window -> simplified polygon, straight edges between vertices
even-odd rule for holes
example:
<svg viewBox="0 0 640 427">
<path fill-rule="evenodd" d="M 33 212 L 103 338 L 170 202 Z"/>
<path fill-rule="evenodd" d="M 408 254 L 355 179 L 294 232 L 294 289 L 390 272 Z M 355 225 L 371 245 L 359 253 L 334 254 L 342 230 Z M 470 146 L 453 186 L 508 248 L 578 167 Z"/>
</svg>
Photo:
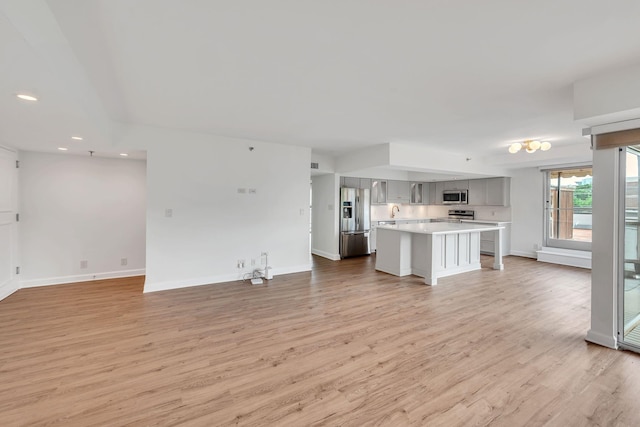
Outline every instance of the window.
<svg viewBox="0 0 640 427">
<path fill-rule="evenodd" d="M 546 170 L 545 175 L 546 188 L 545 193 L 545 232 L 544 241 L 546 246 L 580 250 L 590 250 L 592 237 L 592 166 L 584 166 L 564 169 Z"/>
</svg>

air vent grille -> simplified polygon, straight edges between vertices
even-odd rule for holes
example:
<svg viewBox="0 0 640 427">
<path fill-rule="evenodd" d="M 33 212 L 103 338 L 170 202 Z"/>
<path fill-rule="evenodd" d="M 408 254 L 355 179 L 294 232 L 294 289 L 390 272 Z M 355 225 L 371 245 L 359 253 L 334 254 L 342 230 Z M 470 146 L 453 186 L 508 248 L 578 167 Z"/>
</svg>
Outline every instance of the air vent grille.
<svg viewBox="0 0 640 427">
<path fill-rule="evenodd" d="M 315 162 L 311 162 L 311 169 L 319 169 L 319 163 Z"/>
</svg>

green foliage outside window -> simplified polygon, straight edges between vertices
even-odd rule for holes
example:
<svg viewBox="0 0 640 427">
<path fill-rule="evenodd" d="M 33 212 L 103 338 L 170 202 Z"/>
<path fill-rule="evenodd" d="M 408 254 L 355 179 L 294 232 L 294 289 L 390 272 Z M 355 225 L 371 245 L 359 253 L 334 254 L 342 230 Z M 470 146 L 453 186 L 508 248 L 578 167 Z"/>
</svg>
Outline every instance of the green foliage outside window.
<svg viewBox="0 0 640 427">
<path fill-rule="evenodd" d="M 586 184 L 580 184 L 576 186 L 574 192 L 573 196 L 574 202 L 574 207 L 592 207 L 592 183 Z"/>
</svg>

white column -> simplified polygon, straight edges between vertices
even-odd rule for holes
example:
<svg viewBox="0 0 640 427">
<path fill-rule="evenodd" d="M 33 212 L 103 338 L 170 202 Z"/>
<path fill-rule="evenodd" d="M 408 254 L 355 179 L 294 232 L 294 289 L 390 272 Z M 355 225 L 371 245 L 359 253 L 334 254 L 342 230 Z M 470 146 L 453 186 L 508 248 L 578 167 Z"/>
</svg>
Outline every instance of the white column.
<svg viewBox="0 0 640 427">
<path fill-rule="evenodd" d="M 618 148 L 593 151 L 593 213 L 592 256 L 591 311 L 591 329 L 587 332 L 586 340 L 606 347 L 617 348 L 617 294 L 619 242 L 618 227 L 619 217 L 619 195 L 620 157 Z"/>
<path fill-rule="evenodd" d="M 504 270 L 504 266 L 502 260 L 503 252 L 502 244 L 502 240 L 503 228 L 500 228 L 495 231 L 494 242 L 494 264 L 493 269 L 498 270 Z"/>
</svg>

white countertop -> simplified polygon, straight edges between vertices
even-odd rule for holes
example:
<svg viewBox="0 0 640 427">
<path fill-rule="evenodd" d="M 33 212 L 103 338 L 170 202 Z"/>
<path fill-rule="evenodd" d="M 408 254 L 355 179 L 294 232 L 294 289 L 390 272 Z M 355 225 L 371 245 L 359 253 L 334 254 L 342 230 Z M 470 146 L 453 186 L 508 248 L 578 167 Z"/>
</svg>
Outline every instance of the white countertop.
<svg viewBox="0 0 640 427">
<path fill-rule="evenodd" d="M 393 217 L 395 218 L 381 219 L 373 219 L 370 221 L 374 222 L 378 222 L 397 221 L 416 221 L 427 220 L 436 219 L 434 218 L 417 218 L 397 217 Z"/>
<path fill-rule="evenodd" d="M 453 234 L 474 231 L 482 232 L 483 231 L 493 231 L 505 228 L 501 226 L 464 223 L 433 222 L 433 223 L 410 224 L 394 225 L 378 225 L 378 230 L 383 229 L 395 231 L 422 234 Z"/>
<path fill-rule="evenodd" d="M 469 223 L 488 224 L 502 226 L 509 224 L 511 224 L 511 221 L 491 220 L 482 220 L 478 219 L 472 220 L 464 220 L 464 219 L 460 222 Z"/>
</svg>

